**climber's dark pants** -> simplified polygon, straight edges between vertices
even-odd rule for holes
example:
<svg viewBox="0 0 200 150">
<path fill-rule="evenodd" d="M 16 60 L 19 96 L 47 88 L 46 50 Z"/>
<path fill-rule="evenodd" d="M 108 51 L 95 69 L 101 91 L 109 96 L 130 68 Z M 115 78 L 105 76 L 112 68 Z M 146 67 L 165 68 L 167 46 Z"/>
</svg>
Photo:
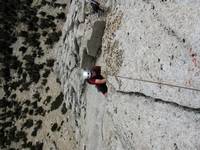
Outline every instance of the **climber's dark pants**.
<svg viewBox="0 0 200 150">
<path fill-rule="evenodd" d="M 108 91 L 107 85 L 105 84 L 101 84 L 97 86 L 96 84 L 96 86 L 97 90 L 104 94 L 106 94 Z"/>
</svg>

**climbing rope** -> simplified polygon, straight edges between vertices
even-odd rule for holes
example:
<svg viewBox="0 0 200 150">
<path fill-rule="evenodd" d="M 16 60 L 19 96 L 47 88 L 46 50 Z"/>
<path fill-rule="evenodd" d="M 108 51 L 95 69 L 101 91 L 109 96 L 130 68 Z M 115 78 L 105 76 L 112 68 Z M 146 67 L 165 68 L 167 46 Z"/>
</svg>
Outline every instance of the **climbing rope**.
<svg viewBox="0 0 200 150">
<path fill-rule="evenodd" d="M 142 79 L 134 78 L 122 76 L 116 75 L 118 76 L 112 76 L 114 77 L 126 79 L 131 80 L 144 82 L 156 84 L 168 86 L 173 87 L 177 87 L 177 88 L 190 90 L 200 92 L 200 89 L 189 87 L 177 85 L 167 83 L 163 82 L 159 82 L 153 81 Z"/>
</svg>

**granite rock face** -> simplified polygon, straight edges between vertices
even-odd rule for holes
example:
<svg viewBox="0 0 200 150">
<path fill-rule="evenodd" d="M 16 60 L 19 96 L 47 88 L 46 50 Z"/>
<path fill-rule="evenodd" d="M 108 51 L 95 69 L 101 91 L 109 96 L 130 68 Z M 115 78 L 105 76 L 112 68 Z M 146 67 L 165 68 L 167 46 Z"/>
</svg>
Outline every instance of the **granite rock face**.
<svg viewBox="0 0 200 150">
<path fill-rule="evenodd" d="M 88 41 L 87 42 L 87 51 L 88 55 L 95 57 L 96 57 L 99 49 L 101 48 L 102 38 L 104 31 L 105 25 L 105 21 L 96 21 L 93 26 L 92 29 L 92 33 Z"/>
<path fill-rule="evenodd" d="M 109 6 L 110 10 L 107 14 L 106 19 L 106 25 L 102 41 L 101 53 L 96 62 L 97 65 L 101 65 L 105 70 L 109 87 L 109 93 L 107 99 L 98 93 L 94 87 L 90 86 L 86 87 L 85 96 L 87 101 L 86 116 L 83 128 L 84 137 L 81 141 L 81 147 L 89 150 L 114 149 L 126 150 L 139 149 L 194 149 L 198 150 L 200 145 L 199 140 L 199 126 L 198 128 L 200 114 L 199 103 L 199 70 L 198 66 L 199 60 L 198 40 L 199 34 L 199 2 L 195 1 L 135 1 L 131 0 L 123 1 L 112 1 L 106 2 L 101 1 L 103 6 Z"/>
<path fill-rule="evenodd" d="M 123 8 L 128 10 L 134 7 L 136 8 L 129 13 L 124 13 L 123 20 L 123 25 L 121 26 L 121 30 L 117 31 L 116 36 L 116 40 L 118 40 L 121 45 L 121 49 L 123 49 L 123 57 L 125 58 L 118 74 L 119 78 L 123 83 L 118 87 L 126 91 L 133 91 L 145 93 L 146 95 L 161 99 L 178 104 L 179 105 L 198 109 L 200 104 L 199 98 L 200 94 L 199 90 L 200 86 L 198 81 L 199 79 L 199 53 L 198 49 L 199 45 L 197 41 L 195 40 L 199 38 L 199 9 L 195 9 L 199 6 L 199 3 L 184 1 L 165 2 L 149 1 L 150 2 L 136 3 L 131 3 Z"/>
<path fill-rule="evenodd" d="M 77 149 L 81 149 L 83 142 L 82 144 L 81 138 L 84 133 L 84 125 L 86 113 L 87 102 L 85 98 L 85 94 L 86 86 L 84 81 L 82 78 L 82 69 L 90 67 L 95 64 L 95 62 L 101 49 L 101 41 L 103 36 L 105 25 L 105 16 L 98 17 L 97 14 L 86 14 L 91 11 L 91 8 L 86 8 L 88 4 L 83 1 L 74 0 L 71 4 L 67 15 L 67 19 L 64 25 L 61 39 L 57 45 L 55 53 L 57 60 L 54 68 L 58 75 L 61 83 L 61 86 L 64 91 L 64 102 L 66 103 L 67 111 L 72 115 L 69 115 L 69 123 L 74 133 L 74 140 L 72 140 L 75 144 Z"/>
<path fill-rule="evenodd" d="M 37 149 L 104 150 L 165 149 L 198 150 L 200 146 L 199 137 L 200 111 L 199 107 L 200 103 L 199 93 L 200 89 L 199 82 L 199 28 L 200 24 L 199 9 L 199 1 L 177 0 L 172 1 L 148 0 L 139 1 L 135 0 L 98 0 L 105 11 L 104 13 L 93 13 L 91 6 L 84 0 L 61 1 L 49 0 L 35 0 L 23 1 L 17 0 L 15 1 L 0 2 L 3 12 L 1 26 L 3 30 L 0 36 L 1 40 L 0 71 L 1 78 L 0 97 L 0 149 Z M 102 73 L 107 79 L 109 93 L 107 98 L 97 91 L 94 86 L 87 85 L 82 78 L 82 70 L 93 65 L 102 65 Z"/>
</svg>

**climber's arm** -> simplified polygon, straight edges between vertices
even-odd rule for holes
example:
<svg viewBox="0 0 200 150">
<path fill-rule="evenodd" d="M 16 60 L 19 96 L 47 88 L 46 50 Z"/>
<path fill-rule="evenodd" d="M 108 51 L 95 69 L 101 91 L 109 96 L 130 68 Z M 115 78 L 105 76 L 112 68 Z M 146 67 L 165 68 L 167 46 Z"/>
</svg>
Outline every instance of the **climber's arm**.
<svg viewBox="0 0 200 150">
<path fill-rule="evenodd" d="M 95 84 L 102 84 L 106 83 L 106 79 L 96 79 L 95 82 Z"/>
</svg>

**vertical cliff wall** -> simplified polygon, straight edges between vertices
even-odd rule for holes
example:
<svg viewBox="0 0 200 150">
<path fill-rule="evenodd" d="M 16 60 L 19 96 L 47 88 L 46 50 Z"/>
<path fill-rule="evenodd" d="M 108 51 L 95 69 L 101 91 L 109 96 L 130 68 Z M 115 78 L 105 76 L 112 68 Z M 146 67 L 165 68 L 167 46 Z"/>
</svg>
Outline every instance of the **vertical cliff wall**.
<svg viewBox="0 0 200 150">
<path fill-rule="evenodd" d="M 0 92 L 0 149 L 19 149 L 86 150 L 120 150 L 149 149 L 155 150 L 165 149 L 198 150 L 200 146 L 199 137 L 200 110 L 199 85 L 199 39 L 200 13 L 198 1 L 178 0 L 171 1 L 165 0 L 145 0 L 141 1 L 135 0 L 99 0 L 104 12 L 94 13 L 89 3 L 84 0 L 57 1 L 53 0 L 17 0 L 13 1 L 0 2 L 1 11 L 0 20 L 0 27 L 2 31 L 0 35 L 0 69 L 1 83 Z M 102 66 L 102 74 L 106 77 L 109 92 L 107 98 L 98 92 L 94 86 L 87 85 L 82 78 L 82 70 L 96 64 Z"/>
<path fill-rule="evenodd" d="M 103 97 L 93 86 L 86 86 L 83 103 L 86 103 L 86 114 L 80 129 L 82 137 L 80 141 L 80 148 L 92 150 L 111 149 L 129 150 L 138 149 L 199 149 L 199 119 L 200 115 L 199 102 L 199 49 L 198 45 L 199 33 L 199 1 L 181 1 L 177 0 L 173 1 L 138 1 L 130 0 L 124 1 L 120 0 L 114 1 L 100 1 L 103 6 L 110 8 L 105 19 L 106 25 L 102 42 L 101 53 L 99 53 L 96 64 L 101 65 L 107 78 L 109 89 L 109 93 L 107 98 Z M 94 15 L 87 15 L 87 7 L 85 6 L 86 15 L 83 22 L 84 15 L 80 13 L 82 9 L 83 3 L 80 3 L 78 13 L 70 14 L 77 17 L 74 22 L 78 22 L 78 24 L 68 24 L 65 29 L 74 25 L 73 32 L 67 31 L 66 40 L 75 41 L 78 39 L 76 36 L 87 32 L 85 25 L 93 26 L 89 24 L 94 21 Z M 82 51 L 82 47 L 83 42 L 78 41 L 80 53 L 80 65 L 83 52 L 88 55 L 88 49 Z M 61 58 L 62 62 L 66 61 L 63 55 L 65 50 L 62 50 Z M 86 59 L 93 63 L 91 56 Z M 69 82 L 73 82 L 73 76 Z M 75 43 L 70 41 L 66 47 L 71 43 Z M 64 75 L 60 73 L 63 78 L 64 82 Z"/>
</svg>

